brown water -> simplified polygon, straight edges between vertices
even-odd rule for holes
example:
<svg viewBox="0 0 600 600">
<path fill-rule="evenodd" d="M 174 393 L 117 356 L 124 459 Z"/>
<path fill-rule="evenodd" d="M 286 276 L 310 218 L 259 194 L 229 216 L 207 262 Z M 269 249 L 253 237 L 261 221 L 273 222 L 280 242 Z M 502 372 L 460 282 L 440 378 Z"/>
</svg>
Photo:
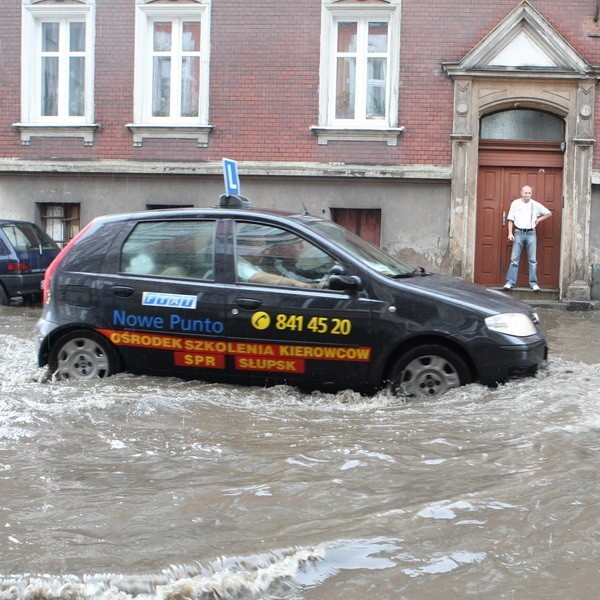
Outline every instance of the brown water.
<svg viewBox="0 0 600 600">
<path fill-rule="evenodd" d="M 454 390 L 439 401 L 407 404 L 385 394 L 367 398 L 348 392 L 333 395 L 300 393 L 288 387 L 259 389 L 123 375 L 93 383 L 39 383 L 31 332 L 40 309 L 0 306 L 0 600 L 57 598 L 74 599 L 239 598 L 290 599 L 373 598 L 596 599 L 600 594 L 600 312 L 538 311 L 549 333 L 551 360 L 538 377 L 513 382 L 493 390 L 476 385 Z"/>
</svg>

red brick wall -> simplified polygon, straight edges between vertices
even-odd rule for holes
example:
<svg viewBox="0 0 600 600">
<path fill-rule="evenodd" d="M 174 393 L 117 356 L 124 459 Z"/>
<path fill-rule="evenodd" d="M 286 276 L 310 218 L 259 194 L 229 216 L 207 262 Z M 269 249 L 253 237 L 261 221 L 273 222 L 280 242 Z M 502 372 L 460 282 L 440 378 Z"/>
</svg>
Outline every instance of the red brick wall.
<svg viewBox="0 0 600 600">
<path fill-rule="evenodd" d="M 2 18 L 0 18 L 0 68 L 0 157 L 7 157 L 20 156 L 22 151 L 18 134 L 11 125 L 20 121 L 20 90 L 21 86 L 20 51 L 20 33 L 21 9 L 19 0 L 13 0 L 2 3 Z"/>
<path fill-rule="evenodd" d="M 225 156 L 239 160 L 307 162 L 341 162 L 371 164 L 450 164 L 451 158 L 450 134 L 452 129 L 453 84 L 441 67 L 442 62 L 457 62 L 519 3 L 515 0 L 406 0 L 402 3 L 399 125 L 406 127 L 396 148 L 381 143 L 333 142 L 320 147 L 309 127 L 318 123 L 318 100 L 321 0 L 254 0 L 247 2 L 212 0 L 210 123 L 215 126 L 208 148 L 198 148 L 194 140 L 145 140 L 142 148 L 134 148 L 130 131 L 125 126 L 133 117 L 134 0 L 97 0 L 96 17 L 95 120 L 101 125 L 93 147 L 84 147 L 81 139 L 33 139 L 30 147 L 21 146 L 20 137 L 11 125 L 20 120 L 20 53 L 21 9 L 19 0 L 3 0 L 0 34 L 0 156 L 21 158 L 116 159 L 214 161 Z M 585 34 L 600 32 L 593 21 L 595 2 L 588 0 L 533 0 L 531 2 L 591 65 L 600 65 L 600 39 Z M 600 153 L 596 152 L 596 167 L 600 166 Z"/>
</svg>

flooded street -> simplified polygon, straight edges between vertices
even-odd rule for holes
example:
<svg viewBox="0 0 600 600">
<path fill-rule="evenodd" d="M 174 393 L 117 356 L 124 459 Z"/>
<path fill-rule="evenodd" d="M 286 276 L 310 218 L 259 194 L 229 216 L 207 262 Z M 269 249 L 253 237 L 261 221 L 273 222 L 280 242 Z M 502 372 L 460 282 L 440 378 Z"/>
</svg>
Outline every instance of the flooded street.
<svg viewBox="0 0 600 600">
<path fill-rule="evenodd" d="M 574 313 L 549 308 L 538 311 L 549 336 L 551 356 L 548 366 L 535 378 L 512 382 L 493 390 L 476 385 L 454 390 L 437 402 L 404 403 L 383 393 L 371 398 L 348 392 L 337 394 L 303 394 L 289 387 L 247 388 L 122 374 L 90 384 L 82 382 L 38 383 L 42 371 L 36 367 L 32 331 L 40 308 L 0 307 L 0 600 L 67 598 L 114 599 L 141 598 L 382 599 L 495 598 L 596 599 L 600 588 L 600 312 Z"/>
</svg>

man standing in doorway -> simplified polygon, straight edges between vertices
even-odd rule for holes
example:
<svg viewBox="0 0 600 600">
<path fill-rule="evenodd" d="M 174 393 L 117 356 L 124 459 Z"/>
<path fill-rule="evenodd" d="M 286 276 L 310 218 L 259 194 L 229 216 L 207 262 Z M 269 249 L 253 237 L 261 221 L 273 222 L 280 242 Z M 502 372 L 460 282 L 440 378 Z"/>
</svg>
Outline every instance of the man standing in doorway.
<svg viewBox="0 0 600 600">
<path fill-rule="evenodd" d="M 537 249 L 536 226 L 542 221 L 550 217 L 552 213 L 540 203 L 532 199 L 532 188 L 526 184 L 521 191 L 521 197 L 512 201 L 508 215 L 508 240 L 513 242 L 510 266 L 507 275 L 507 281 L 504 286 L 504 290 L 511 290 L 516 284 L 521 253 L 524 247 L 527 253 L 529 269 L 529 284 L 533 291 L 540 291 L 537 279 L 537 266 L 536 253 Z"/>
</svg>

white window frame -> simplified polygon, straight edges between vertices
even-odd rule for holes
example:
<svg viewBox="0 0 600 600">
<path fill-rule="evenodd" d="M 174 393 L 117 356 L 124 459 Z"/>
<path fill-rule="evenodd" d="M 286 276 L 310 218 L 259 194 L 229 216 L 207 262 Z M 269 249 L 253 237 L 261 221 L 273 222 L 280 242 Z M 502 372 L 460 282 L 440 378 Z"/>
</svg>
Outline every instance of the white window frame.
<svg viewBox="0 0 600 600">
<path fill-rule="evenodd" d="M 23 0 L 22 11 L 21 107 L 21 122 L 13 125 L 21 131 L 21 140 L 24 145 L 29 145 L 32 137 L 83 137 L 85 145 L 92 145 L 94 133 L 98 126 L 94 124 L 94 74 L 95 4 L 94 0 L 77 0 L 72 4 L 51 4 L 41 3 L 37 0 Z M 41 48 L 42 22 L 57 21 L 64 27 L 70 21 L 84 21 L 86 26 L 85 50 L 82 54 L 85 59 L 84 116 L 70 116 L 66 114 L 64 101 L 58 116 L 42 116 L 41 111 Z M 68 84 L 68 78 L 62 76 L 59 86 L 64 93 Z M 59 55 L 59 60 L 66 60 L 69 54 L 64 52 Z"/>
<path fill-rule="evenodd" d="M 332 140 L 384 141 L 391 146 L 397 145 L 397 140 L 404 127 L 398 127 L 399 72 L 400 56 L 400 34 L 401 0 L 381 0 L 367 3 L 363 1 L 347 2 L 340 2 L 336 0 L 322 0 L 320 85 L 319 108 L 319 125 L 310 128 L 317 134 L 319 144 L 326 144 Z M 371 21 L 388 22 L 386 116 L 382 119 L 357 118 L 353 119 L 337 119 L 335 115 L 336 94 L 337 28 L 339 22 L 347 21 Z"/>
<path fill-rule="evenodd" d="M 136 0 L 136 25 L 133 123 L 126 125 L 132 131 L 134 146 L 142 146 L 144 138 L 197 138 L 199 147 L 205 147 L 208 143 L 208 135 L 213 127 L 208 123 L 209 105 L 210 32 L 211 0 L 191 0 L 187 3 L 177 3 L 161 4 L 146 0 Z M 152 62 L 153 54 L 152 41 L 153 22 L 158 21 L 178 22 L 182 20 L 200 21 L 201 25 L 199 101 L 197 117 L 186 117 L 176 116 L 156 117 L 152 116 L 152 82 L 153 72 Z M 172 89 L 178 84 L 174 79 L 171 85 Z"/>
</svg>

